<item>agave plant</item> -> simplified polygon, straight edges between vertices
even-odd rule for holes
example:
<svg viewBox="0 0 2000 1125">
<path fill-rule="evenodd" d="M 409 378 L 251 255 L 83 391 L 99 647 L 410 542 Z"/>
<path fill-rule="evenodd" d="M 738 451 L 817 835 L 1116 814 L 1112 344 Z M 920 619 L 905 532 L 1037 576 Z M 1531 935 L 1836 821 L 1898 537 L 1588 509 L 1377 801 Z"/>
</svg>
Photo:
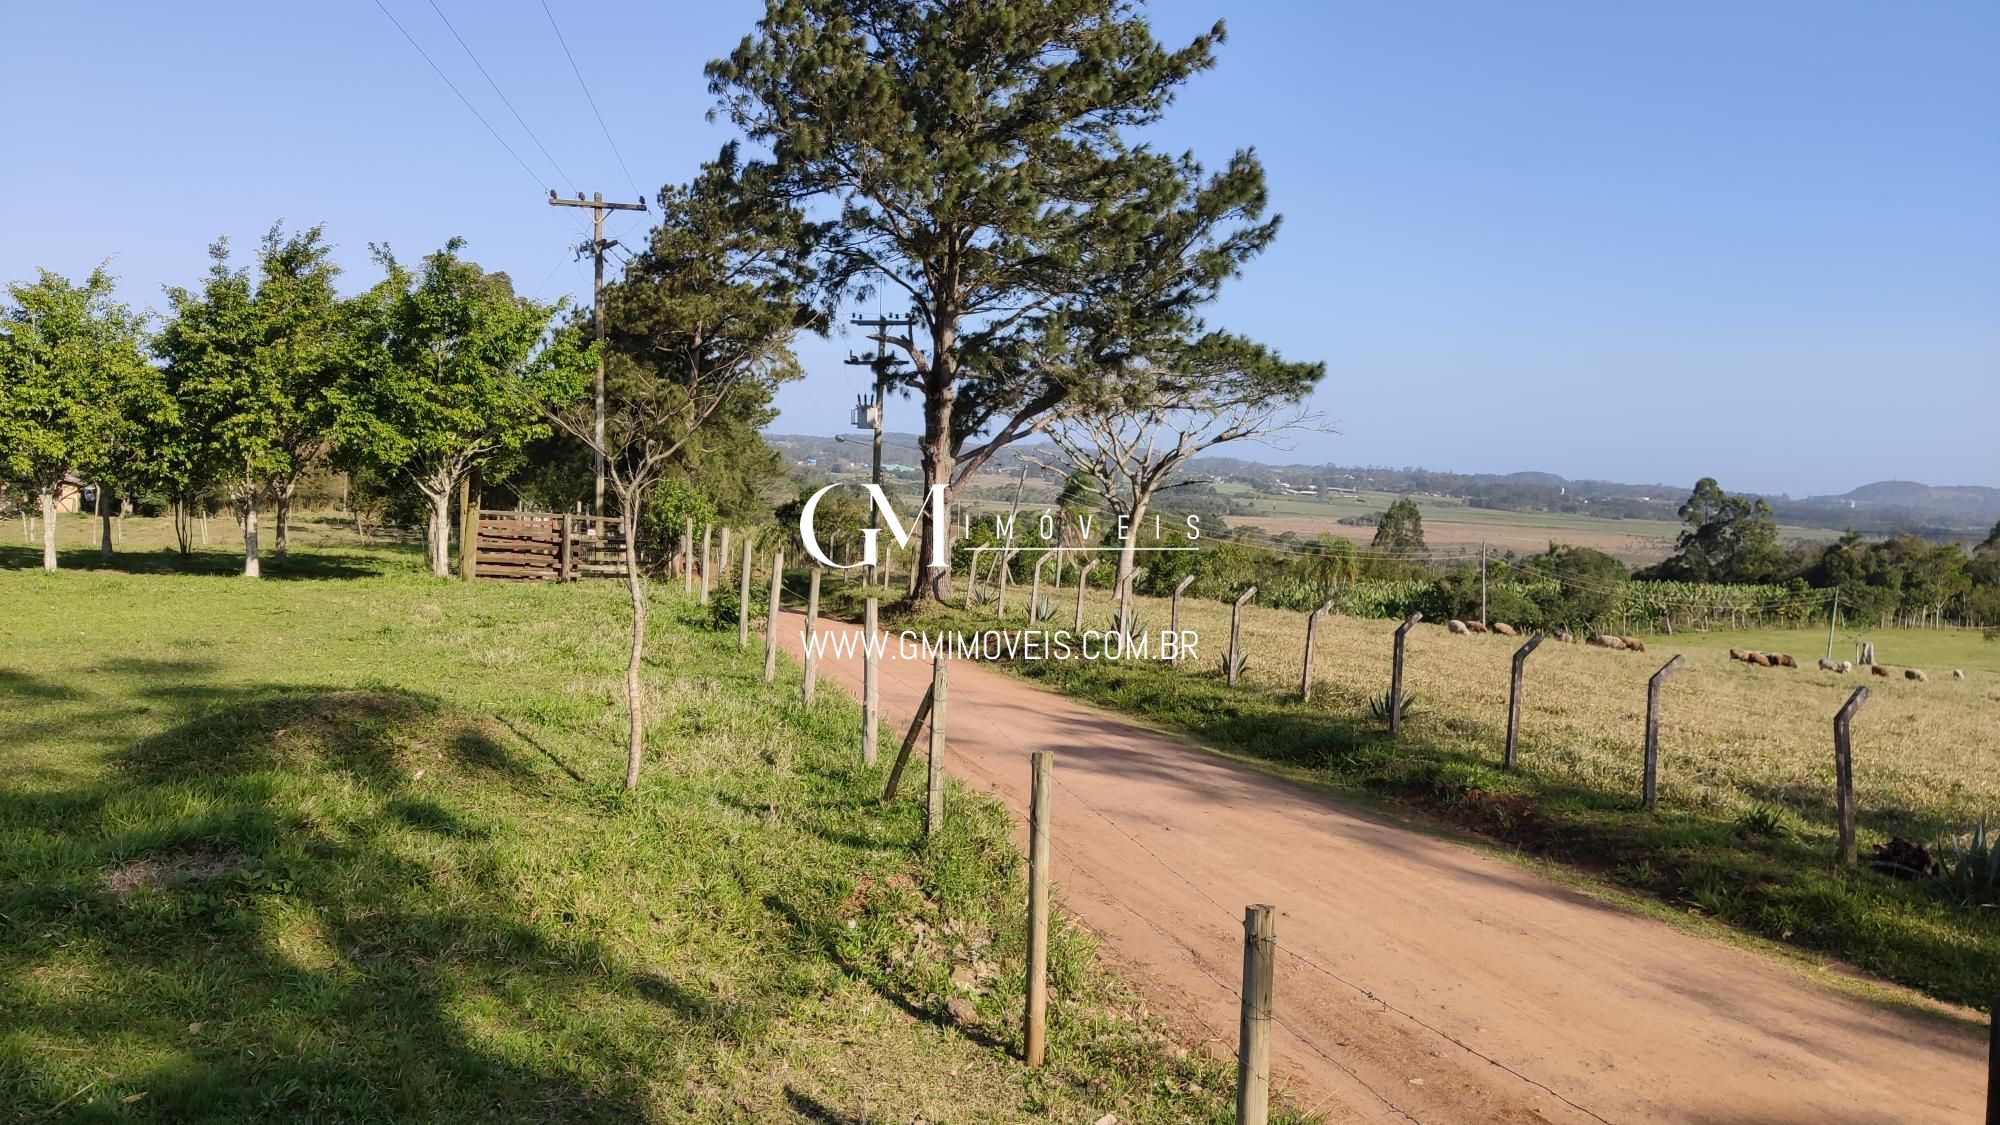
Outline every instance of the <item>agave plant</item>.
<svg viewBox="0 0 2000 1125">
<path fill-rule="evenodd" d="M 1056 610 L 1054 603 L 1048 595 L 1042 595 L 1037 597 L 1029 608 L 1031 620 L 1035 622 L 1045 622 L 1052 619 Z"/>
<path fill-rule="evenodd" d="M 1389 693 L 1385 691 L 1370 700 L 1370 714 L 1374 720 L 1386 722 L 1390 715 L 1391 709 Z M 1417 695 L 1413 693 L 1405 693 L 1398 702 L 1399 720 L 1408 718 L 1417 712 Z"/>
<path fill-rule="evenodd" d="M 1110 616 L 1104 631 L 1108 634 L 1122 634 L 1129 644 L 1133 638 L 1144 636 L 1147 632 L 1143 619 L 1136 613 L 1132 614 L 1128 622 L 1124 622 L 1122 627 L 1119 613 L 1113 612 Z"/>
<path fill-rule="evenodd" d="M 1991 906 L 2000 905 L 2000 832 L 1994 832 L 1983 818 L 1968 835 L 1950 838 L 1947 847 L 1940 847 L 1939 877 L 1954 895 L 1971 904 Z"/>
<path fill-rule="evenodd" d="M 1240 679 L 1247 668 L 1248 662 L 1247 652 L 1234 656 L 1233 678 Z M 1221 669 L 1225 677 L 1232 676 L 1231 657 L 1226 652 L 1221 659 Z"/>
</svg>

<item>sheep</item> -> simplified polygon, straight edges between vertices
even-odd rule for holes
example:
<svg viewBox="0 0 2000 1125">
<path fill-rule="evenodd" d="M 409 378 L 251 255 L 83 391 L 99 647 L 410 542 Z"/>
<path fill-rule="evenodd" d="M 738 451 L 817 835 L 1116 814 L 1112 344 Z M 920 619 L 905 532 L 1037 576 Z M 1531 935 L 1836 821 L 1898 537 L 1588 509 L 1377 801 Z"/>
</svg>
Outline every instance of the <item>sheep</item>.
<svg viewBox="0 0 2000 1125">
<path fill-rule="evenodd" d="M 1962 680 L 1966 678 L 1962 669 L 1954 669 L 1952 672 L 1952 678 L 1956 680 Z"/>
<path fill-rule="evenodd" d="M 1448 632 L 1455 635 L 1465 635 L 1470 633 L 1465 622 L 1457 619 L 1452 619 L 1447 622 Z"/>
<path fill-rule="evenodd" d="M 1769 654 L 1773 666 L 1789 668 L 1797 668 L 1798 666 L 1794 658 L 1787 654 Z"/>
<path fill-rule="evenodd" d="M 1748 650 L 1737 648 L 1731 648 L 1729 651 L 1729 658 L 1734 661 L 1739 661 L 1748 662 L 1750 658 L 1750 654 Z"/>
<path fill-rule="evenodd" d="M 1464 622 L 1466 628 L 1469 633 L 1477 635 L 1487 633 L 1488 631 L 1485 625 L 1480 622 L 1468 620 Z"/>
<path fill-rule="evenodd" d="M 1591 635 L 1587 641 L 1592 645 L 1617 650 L 1623 650 L 1625 646 L 1623 638 L 1601 633 Z"/>
<path fill-rule="evenodd" d="M 1841 674 L 1846 674 L 1852 671 L 1854 666 L 1852 661 L 1845 660 L 1837 661 L 1836 671 Z"/>
<path fill-rule="evenodd" d="M 1823 658 L 1816 663 L 1819 670 L 1832 671 L 1836 671 L 1838 666 L 1836 662 Z"/>
<path fill-rule="evenodd" d="M 1748 656 L 1749 662 L 1760 667 L 1773 667 L 1773 662 L 1767 654 L 1760 652 L 1753 651 Z"/>
<path fill-rule="evenodd" d="M 1646 652 L 1646 646 L 1640 638 L 1632 636 L 1622 636 L 1620 639 L 1624 642 L 1626 649 L 1637 652 Z"/>
<path fill-rule="evenodd" d="M 1878 676 L 1886 678 L 1890 677 L 1891 673 L 1887 667 L 1878 664 L 1870 665 L 1870 670 L 1872 675 Z"/>
<path fill-rule="evenodd" d="M 1919 669 L 1913 668 L 1908 668 L 1904 670 L 1904 675 L 1907 680 L 1918 682 L 1928 682 L 1928 678 L 1926 674 Z"/>
<path fill-rule="evenodd" d="M 1494 634 L 1509 637 L 1518 636 L 1518 631 L 1510 625 L 1500 622 L 1496 622 L 1491 625 L 1491 630 Z"/>
</svg>

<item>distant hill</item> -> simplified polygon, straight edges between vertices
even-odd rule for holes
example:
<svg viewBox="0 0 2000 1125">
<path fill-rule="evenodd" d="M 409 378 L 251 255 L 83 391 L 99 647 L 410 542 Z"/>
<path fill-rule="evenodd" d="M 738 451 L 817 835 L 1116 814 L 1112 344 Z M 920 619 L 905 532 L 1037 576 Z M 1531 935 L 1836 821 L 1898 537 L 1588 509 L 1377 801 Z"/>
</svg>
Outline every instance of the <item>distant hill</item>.
<svg viewBox="0 0 2000 1125">
<path fill-rule="evenodd" d="M 1873 520 L 1891 520 L 1938 528 L 1965 530 L 1985 530 L 2000 520 L 2000 488 L 1972 485 L 1936 486 L 1910 481 L 1879 481 L 1857 487 L 1844 494 L 1811 497 L 1785 505 L 1799 510 L 1819 512 L 1822 518 L 1864 515 Z"/>
</svg>

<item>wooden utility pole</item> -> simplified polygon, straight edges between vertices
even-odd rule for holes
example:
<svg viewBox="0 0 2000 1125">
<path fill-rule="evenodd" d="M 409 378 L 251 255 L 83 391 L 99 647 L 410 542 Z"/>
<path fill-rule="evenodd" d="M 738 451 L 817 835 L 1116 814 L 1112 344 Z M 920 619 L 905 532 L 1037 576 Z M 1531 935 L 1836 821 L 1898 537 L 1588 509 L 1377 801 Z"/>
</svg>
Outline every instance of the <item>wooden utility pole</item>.
<svg viewBox="0 0 2000 1125">
<path fill-rule="evenodd" d="M 603 451 L 605 443 L 605 367 L 604 354 L 606 326 L 602 311 L 605 251 L 617 244 L 616 240 L 606 240 L 603 235 L 604 218 L 611 211 L 644 211 L 648 208 L 643 198 L 635 203 L 606 202 L 600 193 L 592 193 L 591 200 L 585 200 L 579 191 L 575 200 L 561 199 L 551 188 L 549 202 L 552 206 L 589 208 L 592 212 L 593 236 L 587 248 L 594 260 L 594 276 L 592 317 L 598 349 L 595 383 L 594 441 L 595 449 L 595 478 L 593 515 L 604 516 L 604 491 L 605 465 Z M 629 518 L 637 519 L 637 513 L 626 513 Z"/>
<path fill-rule="evenodd" d="M 1480 619 L 1482 627 L 1490 627 L 1488 615 L 1487 543 L 1482 539 L 1480 557 L 1481 583 L 1481 612 Z"/>
<path fill-rule="evenodd" d="M 863 644 L 864 667 L 861 753 L 864 766 L 875 766 L 877 759 L 878 730 L 880 722 L 879 703 L 879 652 L 875 641 L 879 628 L 879 605 L 877 597 L 872 596 L 866 599 Z"/>
<path fill-rule="evenodd" d="M 915 316 L 866 318 L 856 313 L 850 322 L 857 327 L 876 329 L 869 338 L 877 343 L 877 350 L 863 355 L 850 354 L 844 362 L 849 366 L 869 366 L 875 378 L 873 398 L 859 405 L 854 423 L 859 428 L 864 420 L 872 431 L 871 482 L 879 487 L 882 479 L 885 392 L 894 374 L 891 368 L 900 361 L 885 350 L 889 328 L 908 328 L 915 324 Z M 871 567 L 864 575 L 864 585 L 875 585 L 879 575 L 886 586 L 886 567 Z M 880 551 L 879 514 L 871 505 L 870 527 L 878 530 L 877 543 Z"/>
</svg>

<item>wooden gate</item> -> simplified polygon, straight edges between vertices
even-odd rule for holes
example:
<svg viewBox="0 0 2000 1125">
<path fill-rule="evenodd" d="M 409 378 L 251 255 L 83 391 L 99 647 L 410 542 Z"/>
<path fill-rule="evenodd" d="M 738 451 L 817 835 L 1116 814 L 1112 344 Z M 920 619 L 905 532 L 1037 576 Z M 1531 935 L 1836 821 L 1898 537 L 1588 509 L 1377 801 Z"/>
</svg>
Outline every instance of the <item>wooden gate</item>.
<svg viewBox="0 0 2000 1125">
<path fill-rule="evenodd" d="M 478 518 L 473 576 L 482 579 L 521 581 L 572 581 L 584 577 L 624 577 L 624 522 L 620 518 L 561 513 L 480 510 Z"/>
</svg>

